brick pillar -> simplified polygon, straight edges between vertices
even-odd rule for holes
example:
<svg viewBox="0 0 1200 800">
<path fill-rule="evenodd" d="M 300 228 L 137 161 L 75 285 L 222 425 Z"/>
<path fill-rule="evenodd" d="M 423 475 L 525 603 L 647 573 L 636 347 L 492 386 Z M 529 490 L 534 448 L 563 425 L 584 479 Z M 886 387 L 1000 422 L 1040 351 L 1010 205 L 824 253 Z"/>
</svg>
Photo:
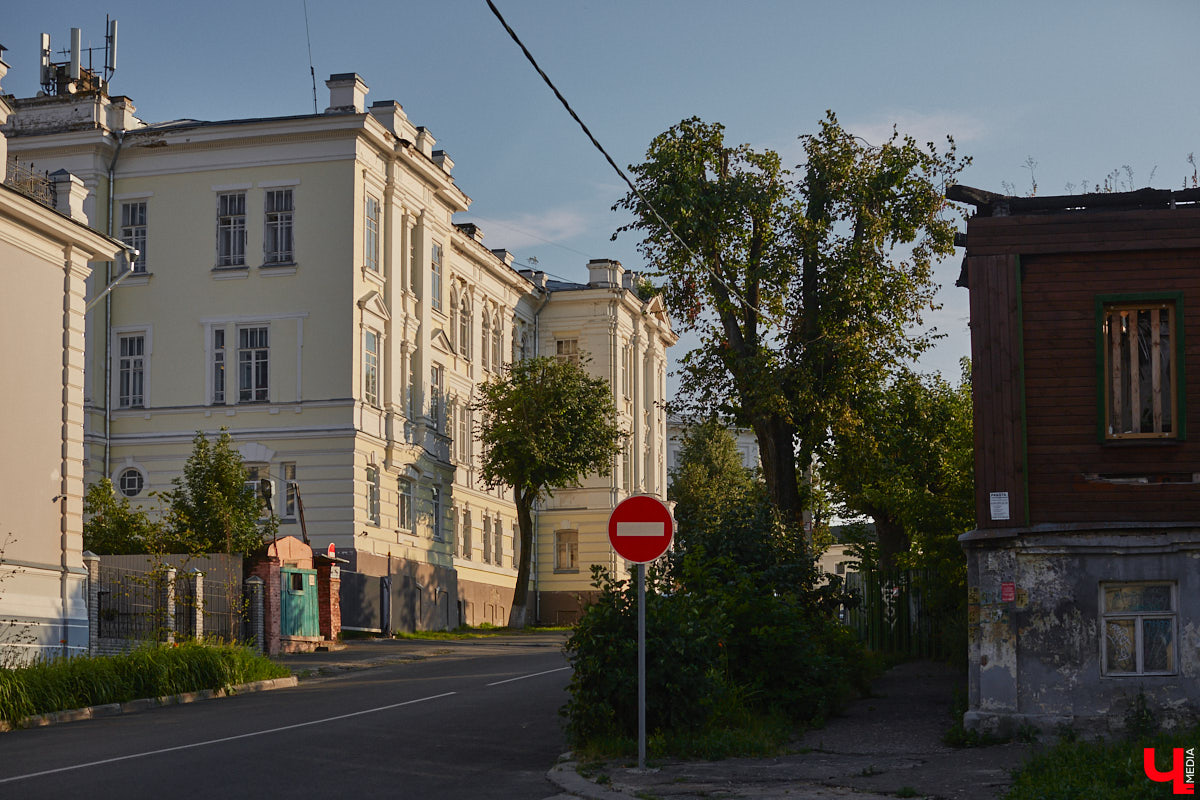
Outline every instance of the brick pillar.
<svg viewBox="0 0 1200 800">
<path fill-rule="evenodd" d="M 319 608 L 320 633 L 325 640 L 334 641 L 339 637 L 341 629 L 340 610 L 340 568 L 337 564 L 326 561 L 319 561 L 316 565 Z"/>
<path fill-rule="evenodd" d="M 263 582 L 263 621 L 264 653 L 271 655 L 280 653 L 280 624 L 281 606 L 280 563 L 278 559 L 269 557 L 256 561 L 251 570 L 252 575 L 259 577 Z"/>
<path fill-rule="evenodd" d="M 99 651 L 99 595 L 100 573 L 100 557 L 91 551 L 84 551 L 83 558 L 88 574 L 87 597 L 87 609 L 89 626 L 88 649 L 89 655 L 96 656 Z"/>
<path fill-rule="evenodd" d="M 195 638 L 198 640 L 203 638 L 204 632 L 204 608 L 205 602 L 203 573 L 194 567 L 189 573 L 189 577 L 191 584 L 192 595 L 194 599 L 194 606 L 193 610 Z"/>
<path fill-rule="evenodd" d="M 176 588 L 175 583 L 178 571 L 173 567 L 169 567 L 165 572 L 165 582 L 161 589 L 161 605 L 165 610 L 165 620 L 164 624 L 166 643 L 173 644 L 176 640 L 175 622 L 176 602 Z"/>
<path fill-rule="evenodd" d="M 263 580 L 255 574 L 245 581 L 249 596 L 249 603 L 251 636 L 253 640 L 255 649 L 261 655 L 264 651 L 264 623 Z"/>
</svg>

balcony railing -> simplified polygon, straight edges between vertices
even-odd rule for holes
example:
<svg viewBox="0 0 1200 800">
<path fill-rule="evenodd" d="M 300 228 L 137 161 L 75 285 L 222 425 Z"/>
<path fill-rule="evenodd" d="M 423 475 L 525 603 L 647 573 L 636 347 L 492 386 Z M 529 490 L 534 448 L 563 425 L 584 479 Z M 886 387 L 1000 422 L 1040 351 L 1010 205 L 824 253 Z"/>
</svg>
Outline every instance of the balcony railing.
<svg viewBox="0 0 1200 800">
<path fill-rule="evenodd" d="M 56 195 L 54 182 L 49 178 L 48 171 L 38 172 L 31 163 L 27 166 L 21 163 L 15 158 L 10 158 L 7 162 L 4 184 L 27 196 L 52 208 L 56 206 Z"/>
</svg>

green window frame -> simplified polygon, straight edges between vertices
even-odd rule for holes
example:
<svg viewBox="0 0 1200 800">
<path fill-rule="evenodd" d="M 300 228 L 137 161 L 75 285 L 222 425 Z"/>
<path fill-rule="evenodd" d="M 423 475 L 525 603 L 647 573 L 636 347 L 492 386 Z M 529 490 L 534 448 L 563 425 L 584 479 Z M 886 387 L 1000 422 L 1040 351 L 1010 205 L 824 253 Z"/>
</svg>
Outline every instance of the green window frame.
<svg viewBox="0 0 1200 800">
<path fill-rule="evenodd" d="M 1097 393 L 1097 429 L 1100 442 L 1159 439 L 1184 440 L 1186 436 L 1186 391 L 1184 345 L 1184 312 L 1182 291 L 1100 295 L 1095 298 Z"/>
</svg>

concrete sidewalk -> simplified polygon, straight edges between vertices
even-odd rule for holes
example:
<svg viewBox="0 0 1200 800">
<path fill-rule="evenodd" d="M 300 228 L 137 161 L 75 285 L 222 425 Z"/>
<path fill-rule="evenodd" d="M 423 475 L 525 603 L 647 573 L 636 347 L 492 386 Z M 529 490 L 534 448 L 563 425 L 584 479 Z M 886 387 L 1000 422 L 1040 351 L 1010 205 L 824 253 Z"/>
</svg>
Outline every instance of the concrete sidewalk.
<svg viewBox="0 0 1200 800">
<path fill-rule="evenodd" d="M 580 775 L 576 765 L 568 760 L 552 769 L 547 777 L 569 796 L 612 799 L 639 797 L 679 800 L 694 798 L 800 798 L 854 800 L 879 800 L 897 796 L 961 800 L 1001 797 L 1010 784 L 1010 773 L 1027 759 L 1033 745 L 1011 744 L 954 750 L 940 740 L 951 724 L 949 712 L 955 688 L 963 683 L 961 676 L 942 664 L 918 662 L 900 665 L 883 675 L 873 686 L 873 696 L 858 700 L 823 728 L 805 733 L 793 746 L 795 754 L 772 758 L 654 763 L 643 773 L 620 763 L 589 767 L 587 779 Z"/>
</svg>

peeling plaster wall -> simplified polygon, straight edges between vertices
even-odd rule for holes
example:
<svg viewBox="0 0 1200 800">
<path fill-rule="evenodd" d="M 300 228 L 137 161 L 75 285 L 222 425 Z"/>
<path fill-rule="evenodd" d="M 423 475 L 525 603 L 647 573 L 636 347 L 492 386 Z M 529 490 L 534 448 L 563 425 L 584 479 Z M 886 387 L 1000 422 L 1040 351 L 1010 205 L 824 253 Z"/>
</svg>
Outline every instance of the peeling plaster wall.
<svg viewBox="0 0 1200 800">
<path fill-rule="evenodd" d="M 969 581 L 969 710 L 964 721 L 970 728 L 1009 733 L 1025 723 L 1050 731 L 1062 723 L 1089 730 L 1120 730 L 1130 706 L 1141 691 L 1163 725 L 1184 724 L 1200 717 L 1200 529 L 1178 527 L 1143 531 L 1115 530 L 1045 533 L 1020 530 L 1017 536 L 966 542 Z M 1101 582 L 1168 581 L 1176 583 L 1176 673 L 1172 675 L 1101 676 Z"/>
</svg>

